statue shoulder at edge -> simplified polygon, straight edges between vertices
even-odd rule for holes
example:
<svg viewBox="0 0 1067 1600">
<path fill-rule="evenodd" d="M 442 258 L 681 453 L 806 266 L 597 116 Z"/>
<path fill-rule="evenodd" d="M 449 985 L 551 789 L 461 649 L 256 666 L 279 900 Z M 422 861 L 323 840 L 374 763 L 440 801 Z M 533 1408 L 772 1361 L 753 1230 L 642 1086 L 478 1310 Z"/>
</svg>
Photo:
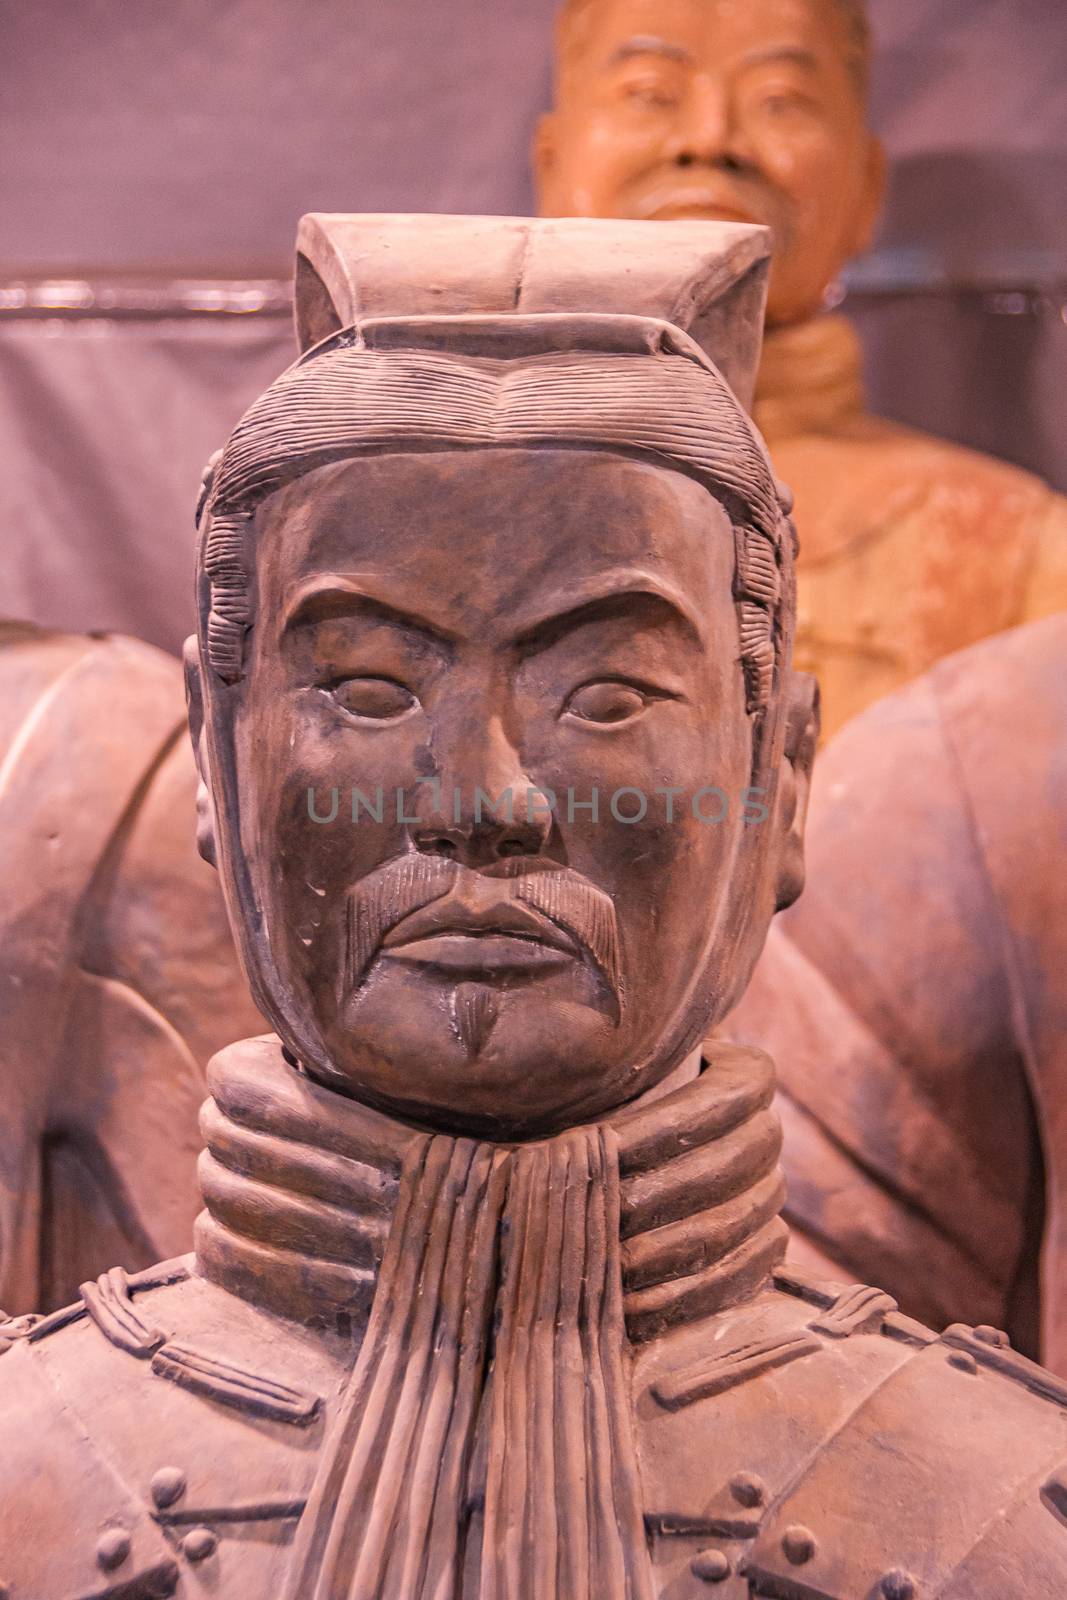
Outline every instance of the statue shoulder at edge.
<svg viewBox="0 0 1067 1600">
<path fill-rule="evenodd" d="M 12 1596 L 121 1596 L 147 1600 L 174 1593 L 183 1570 L 202 1569 L 224 1540 L 229 1544 L 226 1578 L 244 1593 L 268 1593 L 277 1579 L 277 1563 L 303 1507 L 325 1424 L 326 1404 L 351 1353 L 351 1340 L 270 1318 L 194 1275 L 190 1256 L 130 1276 L 117 1268 L 82 1286 L 82 1299 L 50 1315 L 21 1317 L 0 1325 L 0 1498 L 5 1506 L 0 1572 Z M 47 1479 L 42 1479 L 41 1440 L 48 1441 Z"/>
<path fill-rule="evenodd" d="M 940 1337 L 898 1313 L 890 1296 L 865 1286 L 831 1284 L 785 1267 L 757 1299 L 658 1343 L 635 1372 L 648 1531 L 660 1583 L 688 1572 L 698 1596 L 709 1573 L 744 1577 L 752 1594 L 795 1600 L 937 1595 L 956 1600 L 994 1593 L 1002 1600 L 1059 1596 L 1067 1563 L 1066 1385 L 1010 1350 L 995 1329 L 952 1327 Z M 111 1594 L 100 1575 L 111 1571 L 123 1595 L 173 1594 L 183 1570 L 209 1559 L 225 1563 L 225 1581 L 274 1583 L 306 1498 L 336 1385 L 353 1353 L 350 1341 L 271 1316 L 196 1276 L 190 1257 L 129 1277 L 116 1268 L 84 1287 L 82 1300 L 50 1316 L 12 1321 L 2 1327 L 3 1495 L 18 1537 L 0 1558 L 14 1593 Z M 935 1556 L 926 1552 L 931 1502 L 952 1501 L 952 1534 Z M 90 1507 L 94 1531 L 85 1548 L 65 1549 L 61 1533 Z M 33 1461 L 43 1434 L 53 1456 L 45 1496 Z"/>
<path fill-rule="evenodd" d="M 787 1265 L 775 1274 L 772 1291 L 715 1320 L 712 1343 L 707 1325 L 665 1338 L 635 1372 L 649 1532 L 658 1550 L 656 1566 L 725 1579 L 731 1572 L 748 1578 L 752 1593 L 788 1600 L 920 1599 L 970 1600 L 995 1593 L 999 1600 L 1060 1596 L 1067 1572 L 1067 1384 L 1010 1349 L 1004 1334 L 990 1327 L 951 1326 L 940 1336 L 900 1313 L 890 1295 L 863 1285 L 830 1283 Z M 930 1506 L 952 1503 L 952 1526 L 931 1550 Z"/>
</svg>

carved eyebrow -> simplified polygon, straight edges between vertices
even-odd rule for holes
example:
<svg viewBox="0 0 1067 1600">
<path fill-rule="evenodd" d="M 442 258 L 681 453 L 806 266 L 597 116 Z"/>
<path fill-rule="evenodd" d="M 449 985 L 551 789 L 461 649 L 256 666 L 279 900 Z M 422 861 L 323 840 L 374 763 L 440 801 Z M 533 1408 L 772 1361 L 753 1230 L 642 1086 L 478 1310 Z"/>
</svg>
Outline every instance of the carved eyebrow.
<svg viewBox="0 0 1067 1600">
<path fill-rule="evenodd" d="M 684 47 L 664 39 L 652 36 L 635 36 L 621 44 L 612 52 L 608 65 L 613 66 L 639 55 L 656 54 L 690 65 L 693 59 L 691 53 Z"/>
<path fill-rule="evenodd" d="M 282 637 L 299 627 L 340 617 L 366 617 L 412 633 L 420 634 L 438 646 L 454 644 L 456 635 L 423 615 L 413 612 L 384 596 L 373 593 L 363 581 L 340 575 L 332 574 L 310 579 L 296 586 L 285 610 L 281 631 Z"/>
<path fill-rule="evenodd" d="M 675 587 L 645 573 L 619 573 L 614 581 L 596 583 L 570 591 L 554 605 L 550 604 L 535 617 L 517 619 L 511 642 L 515 647 L 529 651 L 544 648 L 589 622 L 648 610 L 650 600 L 668 614 L 669 620 L 694 642 L 701 645 L 705 642 L 705 623 L 699 613 Z"/>
<path fill-rule="evenodd" d="M 755 66 L 780 62 L 790 62 L 814 73 L 818 71 L 819 63 L 817 56 L 811 51 L 801 46 L 781 45 L 773 45 L 750 52 L 742 58 L 741 66 L 745 68 Z"/>
</svg>

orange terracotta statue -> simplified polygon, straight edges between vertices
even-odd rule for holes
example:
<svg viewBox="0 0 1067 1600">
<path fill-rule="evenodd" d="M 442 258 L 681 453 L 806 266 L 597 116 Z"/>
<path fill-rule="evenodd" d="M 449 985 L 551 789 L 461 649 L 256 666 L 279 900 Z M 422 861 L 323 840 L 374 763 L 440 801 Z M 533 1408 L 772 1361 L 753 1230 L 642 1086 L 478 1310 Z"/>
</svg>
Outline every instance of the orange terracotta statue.
<svg viewBox="0 0 1067 1600">
<path fill-rule="evenodd" d="M 557 104 L 540 125 L 534 157 L 544 214 L 653 219 L 722 218 L 770 225 L 775 247 L 764 354 L 754 410 L 780 475 L 792 488 L 801 543 L 797 661 L 821 680 L 824 735 L 945 655 L 996 632 L 1067 607 L 1067 503 L 1026 472 L 866 413 L 859 344 L 847 319 L 822 310 L 841 267 L 870 240 L 883 190 L 883 155 L 865 117 L 871 37 L 862 0 L 574 0 L 560 17 Z"/>
</svg>

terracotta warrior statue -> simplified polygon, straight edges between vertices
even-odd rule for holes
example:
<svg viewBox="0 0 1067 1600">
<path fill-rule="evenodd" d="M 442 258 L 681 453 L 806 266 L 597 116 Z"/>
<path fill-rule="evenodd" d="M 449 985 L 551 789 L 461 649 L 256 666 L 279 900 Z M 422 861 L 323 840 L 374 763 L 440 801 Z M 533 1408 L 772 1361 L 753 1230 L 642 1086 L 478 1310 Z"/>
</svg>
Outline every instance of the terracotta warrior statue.
<svg viewBox="0 0 1067 1600">
<path fill-rule="evenodd" d="M 743 384 L 755 356 L 762 234 L 698 223 L 653 244 L 643 225 L 310 218 L 302 231 L 304 336 L 324 336 L 247 412 L 214 467 L 201 515 L 198 634 L 188 663 L 192 729 L 207 790 L 202 845 L 216 857 L 246 971 L 275 1033 L 227 1049 L 212 1063 L 196 1252 L 136 1275 L 110 1270 L 52 1317 L 7 1325 L 0 1367 L 0 1572 L 11 1600 L 211 1595 L 225 1600 L 686 1600 L 706 1593 L 785 1600 L 1059 1600 L 1067 1583 L 1067 1390 L 986 1326 L 929 1333 L 877 1289 L 820 1282 L 786 1269 L 771 1061 L 748 1047 L 699 1043 L 744 989 L 772 915 L 801 888 L 800 835 L 816 714 L 810 682 L 792 675 L 793 530 L 761 442 L 709 351 Z"/>
<path fill-rule="evenodd" d="M 257 1028 L 257 1016 L 237 967 L 215 874 L 197 857 L 187 822 L 196 792 L 178 661 L 132 639 L 64 634 L 15 623 L 0 623 L 0 1009 L 0 1303 L 8 1314 L 61 1305 L 109 1260 L 131 1269 L 186 1248 L 197 1208 L 191 1178 L 198 1145 L 196 1121 L 207 1061 L 221 1046 Z"/>
<path fill-rule="evenodd" d="M 965 1306 L 968 1318 L 1006 1328 L 1015 1344 L 1067 1376 L 1067 616 L 1062 614 L 998 636 L 949 658 L 851 723 L 819 757 L 807 828 L 808 885 L 798 904 L 775 923 L 749 989 L 727 1026 L 730 1035 L 770 1050 L 778 1065 L 794 1253 L 816 1247 L 838 1272 L 874 1275 L 914 1313 L 938 1327 Z"/>
<path fill-rule="evenodd" d="M 754 411 L 780 473 L 795 492 L 800 542 L 797 664 L 819 675 L 825 734 L 947 654 L 998 631 L 1067 607 L 1067 504 L 1038 480 L 1015 468 L 866 413 L 859 344 L 846 317 L 822 311 L 842 266 L 869 243 L 883 190 L 883 154 L 866 121 L 871 42 L 864 0 L 568 0 L 560 14 L 556 107 L 541 123 L 534 157 L 544 214 L 653 219 L 722 218 L 767 224 L 775 241 L 765 344 Z"/>
</svg>

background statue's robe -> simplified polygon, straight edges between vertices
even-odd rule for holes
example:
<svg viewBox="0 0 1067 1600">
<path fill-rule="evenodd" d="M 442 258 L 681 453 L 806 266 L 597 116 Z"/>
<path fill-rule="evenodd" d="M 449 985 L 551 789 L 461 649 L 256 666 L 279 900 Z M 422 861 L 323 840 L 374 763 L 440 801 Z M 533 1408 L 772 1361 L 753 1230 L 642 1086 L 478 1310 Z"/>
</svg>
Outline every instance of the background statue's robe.
<svg viewBox="0 0 1067 1600">
<path fill-rule="evenodd" d="M 178 662 L 131 639 L 52 633 L 8 622 L 0 626 L 0 985 L 0 1303 L 9 1314 L 47 1308 L 67 1300 L 81 1281 L 112 1259 L 132 1269 L 188 1247 L 196 1204 L 194 1170 L 204 1065 L 213 1051 L 257 1022 L 237 966 L 215 874 L 196 856 L 194 835 L 195 776 Z"/>
<path fill-rule="evenodd" d="M 1032 475 L 997 459 L 870 415 L 865 407 L 859 342 L 846 318 L 834 314 L 766 334 L 754 412 L 779 474 L 794 492 L 800 546 L 795 666 L 818 676 L 822 692 L 824 736 L 934 664 L 937 660 L 1000 631 L 1067 609 L 1067 502 Z"/>
<path fill-rule="evenodd" d="M 881 1281 L 914 1313 L 938 1326 L 956 1314 L 1010 1328 L 1017 1342 L 1067 1373 L 1067 706 L 1067 618 L 1056 617 L 983 643 L 944 662 L 913 685 L 874 707 L 838 736 L 817 763 L 808 834 L 808 885 L 797 906 L 776 921 L 750 990 L 726 1027 L 730 1035 L 760 1043 L 777 1056 L 787 1140 L 790 1220 L 845 1269 Z"/>
</svg>

